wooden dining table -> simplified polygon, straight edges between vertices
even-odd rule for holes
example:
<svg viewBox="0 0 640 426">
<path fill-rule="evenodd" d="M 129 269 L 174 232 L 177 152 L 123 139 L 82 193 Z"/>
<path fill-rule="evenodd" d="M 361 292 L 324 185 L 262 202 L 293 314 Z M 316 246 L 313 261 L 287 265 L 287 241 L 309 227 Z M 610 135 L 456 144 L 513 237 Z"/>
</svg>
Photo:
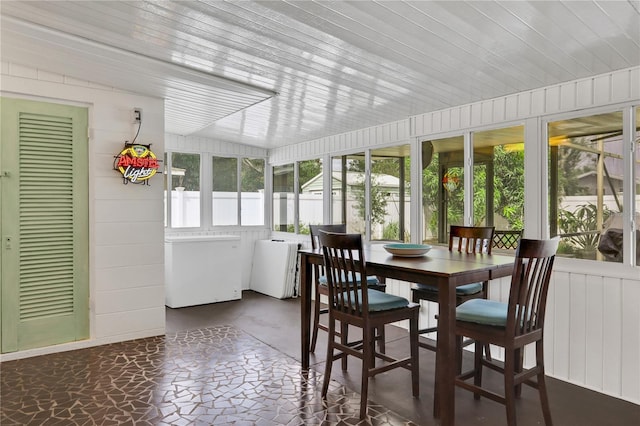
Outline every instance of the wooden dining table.
<svg viewBox="0 0 640 426">
<path fill-rule="evenodd" d="M 417 257 L 401 257 L 392 255 L 386 252 L 382 243 L 368 243 L 363 246 L 367 274 L 399 280 L 408 283 L 422 283 L 437 286 L 439 291 L 438 336 L 436 359 L 436 395 L 434 406 L 434 417 L 439 418 L 442 425 L 455 425 L 454 377 L 456 373 L 455 340 L 454 329 L 455 325 L 456 287 L 470 283 L 486 281 L 511 275 L 514 263 L 514 256 L 494 254 L 469 254 L 450 251 L 443 247 L 435 247 L 423 256 Z M 323 263 L 321 250 L 300 249 L 301 340 L 301 357 L 303 370 L 309 370 L 310 352 L 310 331 L 312 311 L 311 297 L 313 288 L 312 265 Z"/>
</svg>

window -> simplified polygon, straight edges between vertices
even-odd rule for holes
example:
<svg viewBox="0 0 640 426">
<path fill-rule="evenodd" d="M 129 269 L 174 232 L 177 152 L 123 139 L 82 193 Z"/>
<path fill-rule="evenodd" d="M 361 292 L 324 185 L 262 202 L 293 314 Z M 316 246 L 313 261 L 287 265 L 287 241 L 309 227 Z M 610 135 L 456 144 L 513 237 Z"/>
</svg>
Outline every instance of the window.
<svg viewBox="0 0 640 426">
<path fill-rule="evenodd" d="M 333 224 L 346 223 L 348 232 L 367 234 L 367 226 L 370 226 L 370 240 L 384 240 L 409 241 L 410 203 L 410 145 L 374 149 L 371 153 L 371 172 L 367 174 L 366 155 L 361 153 L 332 157 L 332 220 Z M 368 174 L 370 176 L 369 183 L 365 180 Z M 367 183 L 369 187 L 369 192 L 367 197 Z"/>
<path fill-rule="evenodd" d="M 478 226 L 496 226 L 495 248 L 501 249 L 515 250 L 520 234 L 524 227 L 524 126 L 515 126 L 511 127 L 473 133 L 473 225 Z"/>
<path fill-rule="evenodd" d="M 264 225 L 264 186 L 265 160 L 261 158 L 249 158 L 216 156 L 206 153 L 192 153 L 166 152 L 165 157 L 165 188 L 171 192 L 171 197 L 167 199 L 165 189 L 165 227 L 169 222 L 171 228 L 201 228 L 208 229 L 218 226 L 249 226 Z M 202 182 L 200 176 L 211 176 Z"/>
<path fill-rule="evenodd" d="M 331 196 L 332 212 L 332 223 L 337 224 L 345 223 L 347 226 L 347 232 L 365 234 L 365 157 L 364 152 L 355 154 L 333 157 L 332 160 L 332 192 Z"/>
<path fill-rule="evenodd" d="M 424 217 L 423 242 L 431 244 L 448 244 L 448 231 L 451 225 L 495 226 L 499 242 L 495 247 L 499 249 L 514 250 L 524 225 L 524 125 L 470 133 L 473 143 L 473 153 L 464 153 L 464 135 L 426 141 L 422 142 L 422 182 L 423 192 L 422 209 Z M 465 190 L 464 186 L 465 158 L 473 155 L 473 169 L 469 168 L 473 178 L 473 191 L 468 196 L 472 202 L 472 211 L 465 211 Z"/>
<path fill-rule="evenodd" d="M 294 174 L 294 163 L 283 165 L 273 167 L 273 230 L 283 232 L 295 232 L 295 197 Z"/>
<path fill-rule="evenodd" d="M 273 227 L 274 231 L 304 234 L 309 234 L 309 224 L 324 224 L 323 193 L 324 186 L 323 179 L 323 168 L 321 159 L 314 159 L 273 167 Z M 296 227 L 296 218 L 299 219 Z"/>
<path fill-rule="evenodd" d="M 423 197 L 422 201 L 423 221 L 423 242 L 431 244 L 444 244 L 448 242 L 448 230 L 451 225 L 464 225 L 464 192 L 463 188 L 464 178 L 464 139 L 462 135 L 454 137 L 424 141 L 422 145 L 422 179 Z"/>
<path fill-rule="evenodd" d="M 238 225 L 238 160 L 235 158 L 226 158 L 213 156 L 212 161 L 212 225 Z"/>
<path fill-rule="evenodd" d="M 560 256 L 603 261 L 623 262 L 623 244 L 630 237 L 623 230 L 623 211 L 631 211 L 632 205 L 624 205 L 625 156 L 632 155 L 624 148 L 623 119 L 622 110 L 608 113 L 556 121 L 548 123 L 549 167 L 549 213 L 550 235 L 560 235 L 561 241 L 558 252 Z M 638 182 L 639 162 L 634 161 L 636 180 L 635 185 L 629 185 L 635 193 L 635 209 L 638 209 Z"/>
<path fill-rule="evenodd" d="M 200 227 L 200 154 L 179 153 L 175 152 L 171 154 L 170 177 L 171 175 L 171 228 L 196 227 Z"/>
<path fill-rule="evenodd" d="M 265 186 L 264 182 L 265 168 L 265 160 L 254 158 L 242 158 L 241 163 L 241 225 L 246 226 L 258 226 L 264 225 L 264 192 Z"/>
<path fill-rule="evenodd" d="M 321 159 L 314 159 L 297 163 L 298 169 L 298 194 L 299 228 L 298 233 L 303 234 L 309 234 L 309 225 L 323 224 L 323 171 Z"/>
<path fill-rule="evenodd" d="M 370 194 L 371 240 L 385 240 L 410 241 L 409 225 L 410 221 L 409 213 L 410 209 L 410 144 L 373 150 L 371 154 L 371 189 Z"/>
</svg>

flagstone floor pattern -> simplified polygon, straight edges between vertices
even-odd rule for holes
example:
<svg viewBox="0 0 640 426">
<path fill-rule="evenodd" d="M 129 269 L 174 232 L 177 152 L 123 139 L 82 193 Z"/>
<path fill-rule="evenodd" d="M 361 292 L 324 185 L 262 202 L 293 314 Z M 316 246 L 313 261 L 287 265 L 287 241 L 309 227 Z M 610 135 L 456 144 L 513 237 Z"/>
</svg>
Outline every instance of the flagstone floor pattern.
<svg viewBox="0 0 640 426">
<path fill-rule="evenodd" d="M 358 419 L 359 395 L 332 380 L 327 401 L 321 399 L 322 375 L 312 370 L 304 375 L 298 362 L 246 333 L 231 326 L 217 326 L 178 332 L 173 334 L 0 363 L 0 421 L 2 425 L 290 425 L 352 425 L 361 424 L 384 425 L 412 425 L 415 424 L 373 402 L 369 402 L 369 418 L 363 422 Z"/>
</svg>

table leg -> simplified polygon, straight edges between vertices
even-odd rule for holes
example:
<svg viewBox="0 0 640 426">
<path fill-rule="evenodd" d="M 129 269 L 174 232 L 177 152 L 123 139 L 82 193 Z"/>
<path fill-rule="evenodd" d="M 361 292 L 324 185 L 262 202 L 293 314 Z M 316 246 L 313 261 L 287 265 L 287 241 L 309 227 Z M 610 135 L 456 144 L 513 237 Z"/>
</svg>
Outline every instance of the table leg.
<svg viewBox="0 0 640 426">
<path fill-rule="evenodd" d="M 303 371 L 309 370 L 310 358 L 310 336 L 311 314 L 311 289 L 312 281 L 311 266 L 307 255 L 302 252 L 300 263 L 300 280 L 301 326 L 301 362 Z"/>
<path fill-rule="evenodd" d="M 454 331 L 455 325 L 455 310 L 456 306 L 455 287 L 451 287 L 449 283 L 445 283 L 439 286 L 439 293 L 438 333 L 437 340 L 436 367 L 436 376 L 434 404 L 434 417 L 441 419 L 441 425 L 453 425 L 455 414 L 455 401 L 454 376 L 456 369 L 456 352 Z"/>
</svg>

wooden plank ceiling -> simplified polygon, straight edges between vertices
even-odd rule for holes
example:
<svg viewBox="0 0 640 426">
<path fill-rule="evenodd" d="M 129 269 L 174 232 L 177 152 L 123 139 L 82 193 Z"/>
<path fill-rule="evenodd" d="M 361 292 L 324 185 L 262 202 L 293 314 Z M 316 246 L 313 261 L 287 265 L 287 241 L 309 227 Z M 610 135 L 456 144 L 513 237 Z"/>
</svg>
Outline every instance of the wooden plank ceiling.
<svg viewBox="0 0 640 426">
<path fill-rule="evenodd" d="M 47 70 L 117 88 L 166 98 L 166 132 L 201 136 L 271 148 L 403 119 L 409 116 L 640 65 L 640 1 L 316 1 L 54 1 L 1 1 L 2 60 Z"/>
</svg>

